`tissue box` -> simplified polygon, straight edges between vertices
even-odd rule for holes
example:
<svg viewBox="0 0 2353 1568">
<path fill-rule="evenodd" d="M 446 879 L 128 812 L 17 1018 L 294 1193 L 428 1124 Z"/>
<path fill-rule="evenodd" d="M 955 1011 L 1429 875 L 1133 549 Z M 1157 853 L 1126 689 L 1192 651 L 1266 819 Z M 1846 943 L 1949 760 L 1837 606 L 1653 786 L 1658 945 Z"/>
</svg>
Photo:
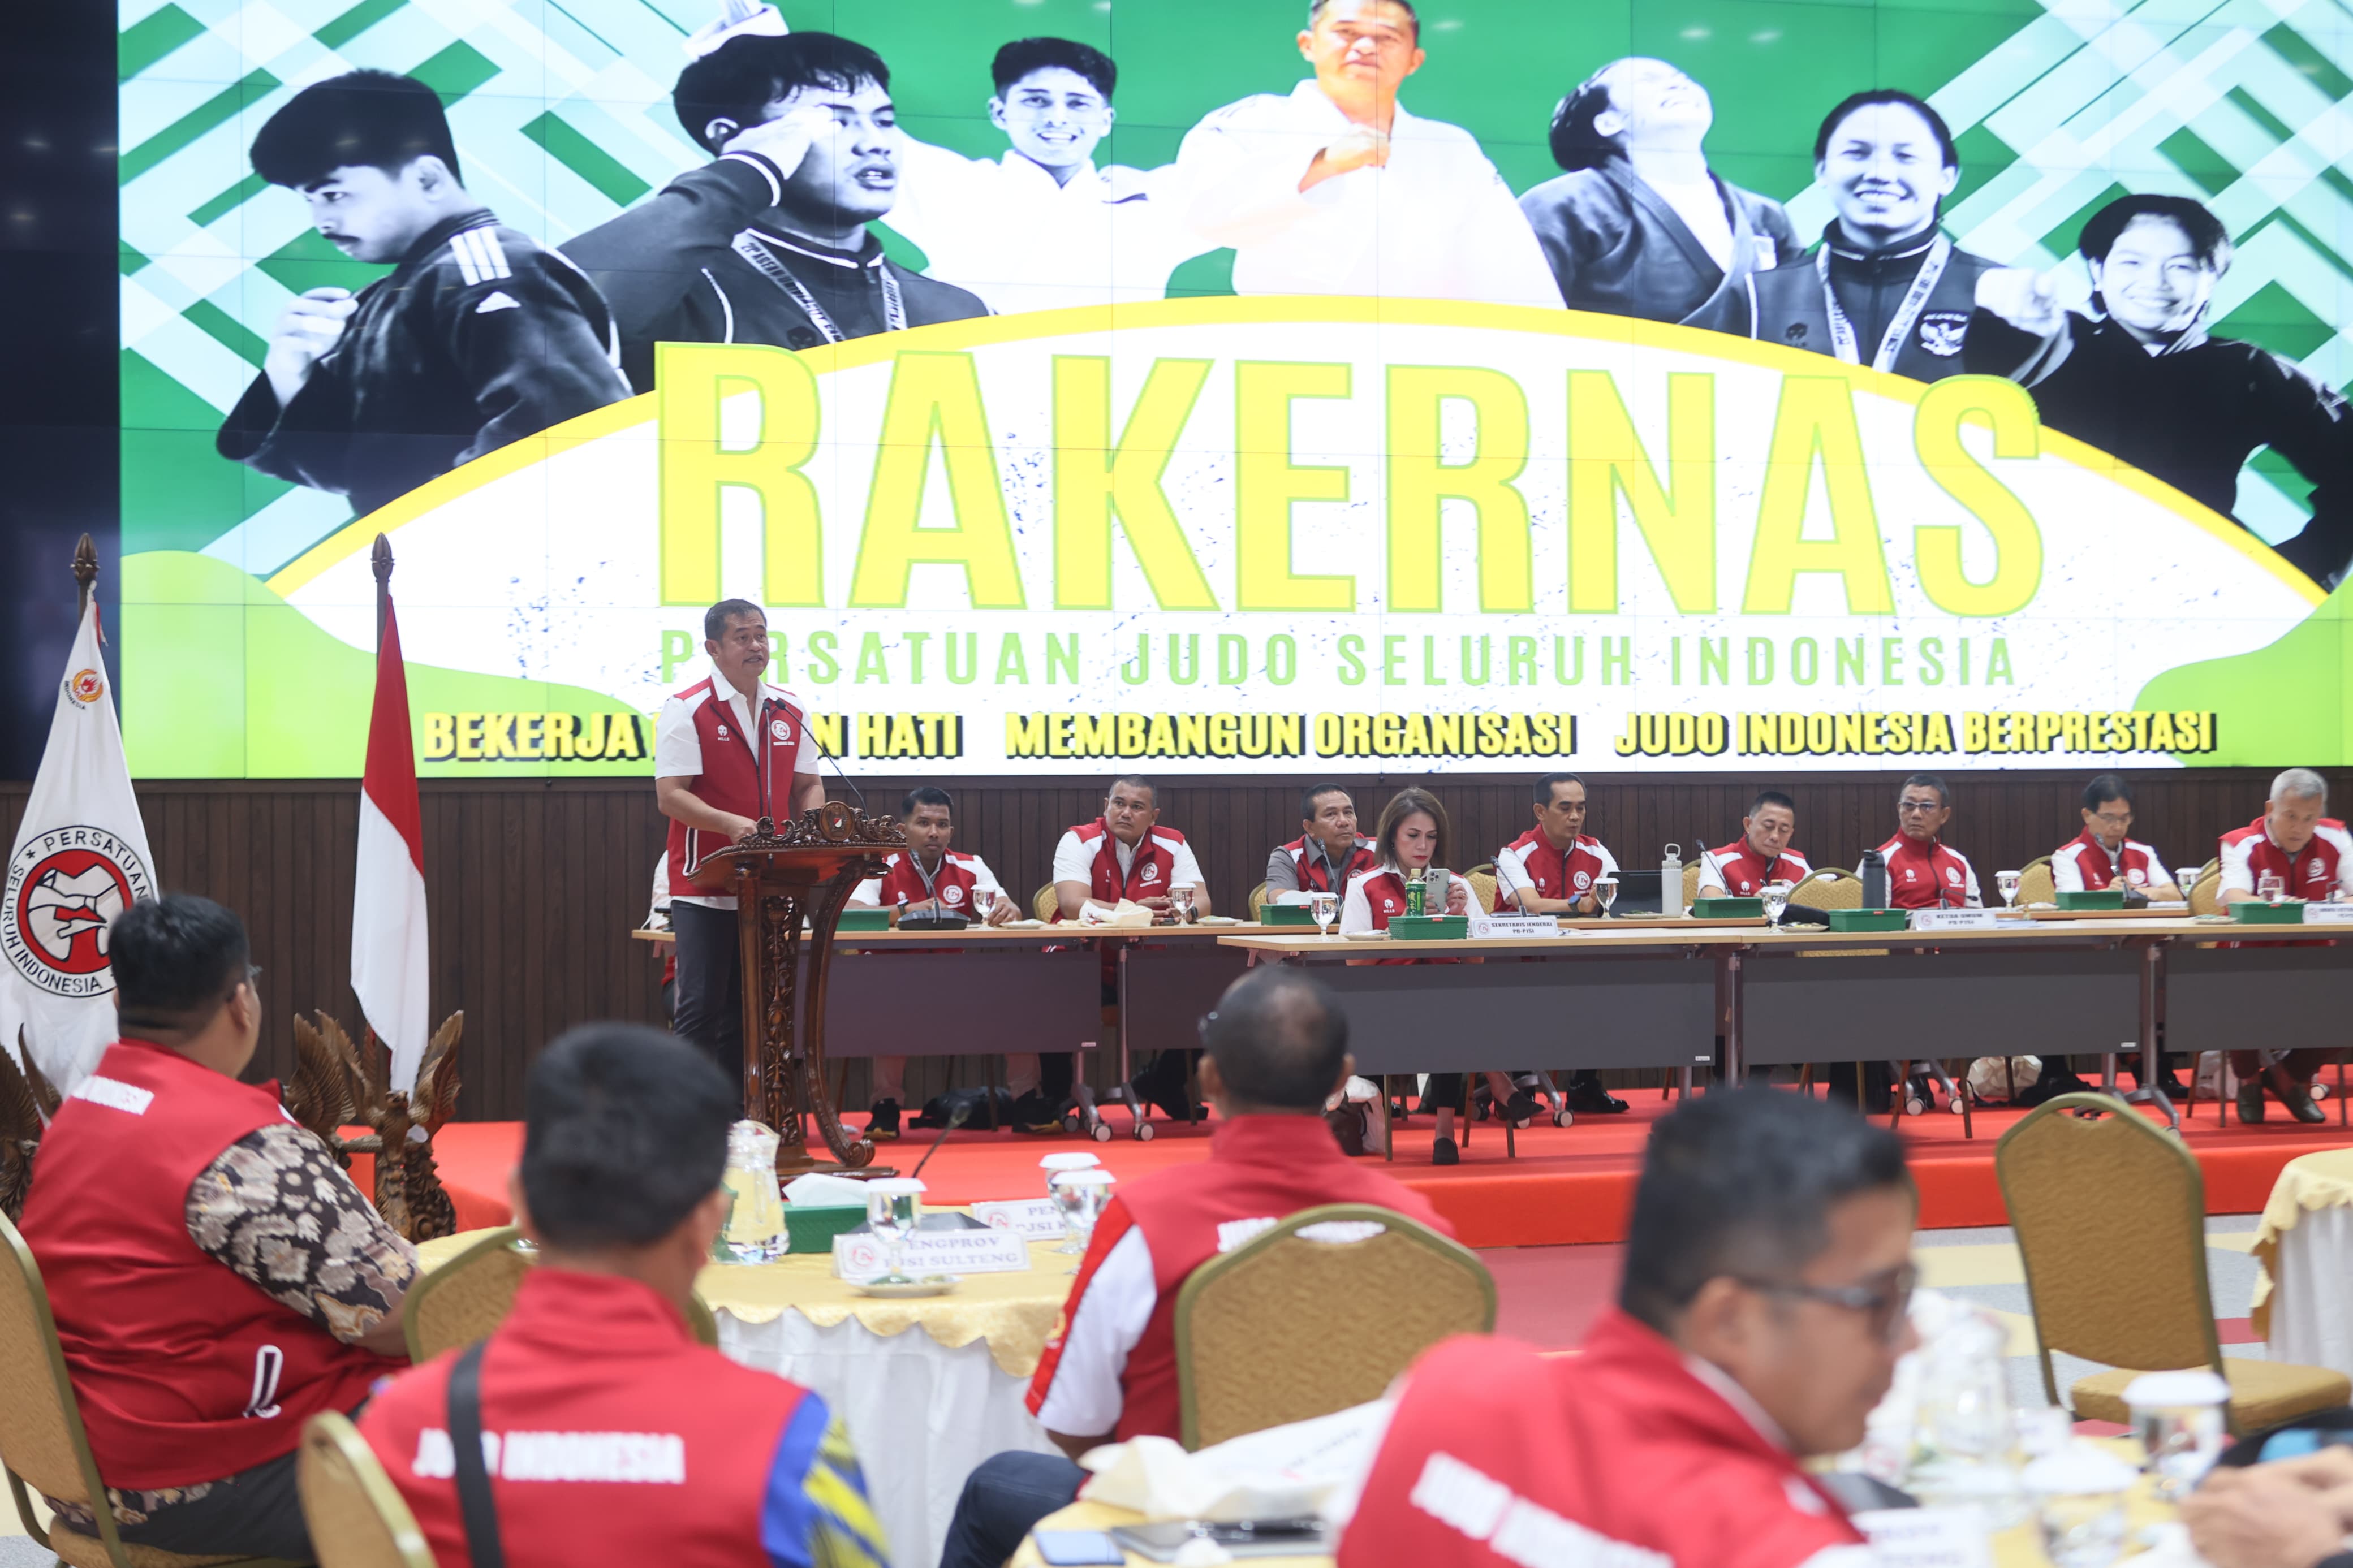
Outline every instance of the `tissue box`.
<svg viewBox="0 0 2353 1568">
<path fill-rule="evenodd" d="M 2273 905 L 2258 900 L 2242 900 L 2229 905 L 2229 912 L 2237 923 L 2268 925 L 2304 924 L 2306 906 L 2300 901 Z"/>
<path fill-rule="evenodd" d="M 878 931 L 891 930 L 890 910 L 878 909 L 845 909 L 840 913 L 836 929 L 839 931 Z"/>
<path fill-rule="evenodd" d="M 1294 905 L 1280 905 L 1270 902 L 1262 906 L 1259 919 L 1261 923 L 1272 926 L 1299 926 L 1313 927 L 1314 923 L 1311 909 L 1305 906 Z"/>
<path fill-rule="evenodd" d="M 862 1205 L 786 1205 L 785 1209 L 789 1253 L 830 1253 L 833 1237 L 847 1233 L 866 1221 L 868 1210 Z"/>
<path fill-rule="evenodd" d="M 1469 917 L 1465 915 L 1452 916 L 1398 916 L 1391 918 L 1387 928 L 1392 939 L 1401 941 L 1442 941 L 1463 940 L 1468 936 Z"/>
<path fill-rule="evenodd" d="M 2103 889 L 2060 890 L 2055 895 L 2057 906 L 2061 910 L 2120 910 L 2124 906 L 2124 893 L 2122 888 L 2110 888 Z"/>
<path fill-rule="evenodd" d="M 1694 918 L 1727 920 L 1762 918 L 1764 910 L 1762 899 L 1755 897 L 1729 897 L 1696 900 L 1690 908 Z"/>
<path fill-rule="evenodd" d="M 1831 910 L 1826 911 L 1831 930 L 1835 931 L 1897 931 L 1908 929 L 1909 913 L 1903 910 Z"/>
</svg>

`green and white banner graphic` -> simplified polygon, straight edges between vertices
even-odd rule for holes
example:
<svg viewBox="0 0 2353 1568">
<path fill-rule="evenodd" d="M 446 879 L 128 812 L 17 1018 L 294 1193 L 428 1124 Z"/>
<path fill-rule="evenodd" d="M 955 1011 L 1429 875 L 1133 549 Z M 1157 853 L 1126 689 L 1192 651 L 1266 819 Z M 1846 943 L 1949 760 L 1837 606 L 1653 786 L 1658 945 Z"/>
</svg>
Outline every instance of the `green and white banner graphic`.
<svg viewBox="0 0 2353 1568">
<path fill-rule="evenodd" d="M 421 769 L 444 775 L 643 773 L 660 700 L 704 676 L 702 611 L 727 595 L 765 607 L 776 667 L 848 765 L 1019 775 L 1123 761 L 1192 771 L 1646 769 L 2347 763 L 2353 660 L 2337 581 L 2353 552 L 2353 437 L 2344 323 L 2353 313 L 2353 18 L 2337 3 L 1822 5 L 1796 0 L 1333 0 L 1147 7 L 1099 0 L 919 0 L 723 10 L 711 0 L 132 0 L 121 9 L 125 742 L 139 776 L 356 775 L 365 739 L 378 532 L 391 539 Z"/>
</svg>

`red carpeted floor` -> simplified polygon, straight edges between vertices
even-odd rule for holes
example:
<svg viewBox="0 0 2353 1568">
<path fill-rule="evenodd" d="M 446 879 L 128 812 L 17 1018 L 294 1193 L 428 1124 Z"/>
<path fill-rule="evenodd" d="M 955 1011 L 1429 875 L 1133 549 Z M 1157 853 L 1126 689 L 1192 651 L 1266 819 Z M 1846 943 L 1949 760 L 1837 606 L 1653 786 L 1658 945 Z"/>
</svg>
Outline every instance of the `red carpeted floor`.
<svg viewBox="0 0 2353 1568">
<path fill-rule="evenodd" d="M 1582 1118 L 1567 1130 L 1540 1124 L 1517 1135 L 1518 1159 L 1506 1161 L 1502 1130 L 1493 1122 L 1475 1124 L 1460 1166 L 1432 1167 L 1430 1121 L 1418 1117 L 1398 1128 L 1394 1173 L 1429 1196 L 1468 1246 L 1489 1247 L 1620 1242 L 1649 1124 L 1666 1108 L 1654 1091 L 1635 1091 L 1626 1116 Z M 1125 1136 L 1126 1112 L 1114 1110 L 1109 1117 L 1121 1134 L 1105 1143 L 963 1130 L 952 1134 L 924 1172 L 930 1203 L 943 1205 L 1043 1194 L 1039 1155 L 1056 1150 L 1092 1149 L 1115 1174 L 1126 1177 L 1206 1157 L 1208 1130 L 1182 1128 L 1155 1118 L 1155 1140 L 1140 1143 Z M 1997 1138 L 2023 1112 L 1990 1110 L 1975 1115 L 1976 1139 L 1964 1140 L 1961 1119 L 1939 1110 L 1904 1121 L 1927 1228 L 2007 1224 L 1991 1158 Z M 2208 1213 L 2259 1213 L 2283 1163 L 2303 1153 L 2353 1144 L 2353 1132 L 2338 1125 L 2334 1100 L 2327 1124 L 2307 1127 L 2275 1118 L 2263 1125 L 2218 1127 L 2211 1101 L 2185 1124 L 2187 1142 L 2205 1173 Z M 438 1161 L 464 1228 L 505 1223 L 507 1174 L 520 1151 L 517 1123 L 454 1123 L 437 1138 Z M 882 1148 L 880 1161 L 909 1172 L 929 1143 L 920 1132 Z"/>
</svg>

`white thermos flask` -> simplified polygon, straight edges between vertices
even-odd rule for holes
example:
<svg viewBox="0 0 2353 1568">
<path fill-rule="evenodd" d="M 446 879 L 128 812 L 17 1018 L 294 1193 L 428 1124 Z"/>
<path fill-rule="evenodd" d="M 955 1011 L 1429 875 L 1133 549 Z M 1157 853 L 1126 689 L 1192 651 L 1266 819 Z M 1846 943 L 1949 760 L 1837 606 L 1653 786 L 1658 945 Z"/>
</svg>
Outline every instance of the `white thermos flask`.
<svg viewBox="0 0 2353 1568">
<path fill-rule="evenodd" d="M 1683 900 L 1683 866 L 1679 845 L 1671 843 L 1665 846 L 1661 867 L 1661 909 L 1666 915 L 1679 918 L 1688 913 Z"/>
</svg>

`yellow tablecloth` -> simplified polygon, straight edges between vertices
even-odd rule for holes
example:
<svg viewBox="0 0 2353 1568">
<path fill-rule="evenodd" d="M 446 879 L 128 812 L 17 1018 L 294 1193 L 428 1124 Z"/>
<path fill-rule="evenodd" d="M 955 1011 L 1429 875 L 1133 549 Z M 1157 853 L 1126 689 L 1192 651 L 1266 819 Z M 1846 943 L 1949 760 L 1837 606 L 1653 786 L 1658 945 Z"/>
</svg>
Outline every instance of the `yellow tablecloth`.
<svg viewBox="0 0 2353 1568">
<path fill-rule="evenodd" d="M 1036 1528 L 1039 1530 L 1104 1531 L 1138 1521 L 1142 1516 L 1126 1510 L 1081 1500 L 1045 1518 Z M 1996 1534 L 1992 1541 L 1996 1568 L 2049 1568 L 2036 1525 L 2031 1521 Z M 2178 1509 L 2154 1496 L 2151 1480 L 2144 1476 L 2135 1486 L 2126 1504 L 2130 1529 L 2135 1537 L 2149 1525 L 2170 1521 L 2178 1516 Z M 1310 1556 L 1251 1559 L 1252 1568 L 1331 1568 L 1331 1556 Z M 2126 1438 L 2099 1439 L 2102 1444 L 2137 1467 L 2142 1455 L 2137 1441 Z M 1044 1568 L 1032 1541 L 1026 1540 L 1007 1568 Z M 1130 1552 L 1127 1560 L 1132 1568 L 1154 1568 L 1149 1560 Z M 2140 1547 L 2128 1546 L 2128 1553 L 2137 1554 Z"/>
<path fill-rule="evenodd" d="M 1059 1252 L 1053 1241 L 1030 1243 L 1032 1268 L 1023 1273 L 967 1274 L 956 1290 L 944 1297 L 884 1300 L 860 1294 L 851 1285 L 832 1276 L 829 1256 L 815 1254 L 795 1256 L 766 1265 L 712 1264 L 699 1276 L 696 1288 L 709 1307 L 751 1323 L 766 1323 L 791 1310 L 824 1329 L 853 1317 L 869 1331 L 886 1339 L 919 1326 L 937 1343 L 951 1350 L 985 1339 L 994 1363 L 1010 1377 L 1027 1378 L 1034 1372 L 1071 1289 L 1073 1256 Z M 430 1269 L 473 1243 L 484 1233 L 471 1232 L 425 1243 L 418 1249 L 421 1263 Z"/>
<path fill-rule="evenodd" d="M 2270 1340 L 2270 1300 L 2278 1263 L 2279 1242 L 2284 1234 L 2295 1228 L 2306 1214 L 2327 1208 L 2353 1207 L 2353 1148 L 2306 1154 L 2291 1161 L 2283 1167 L 2265 1206 L 2251 1250 L 2261 1268 L 2252 1299 L 2251 1325 L 2257 1337 Z"/>
</svg>

